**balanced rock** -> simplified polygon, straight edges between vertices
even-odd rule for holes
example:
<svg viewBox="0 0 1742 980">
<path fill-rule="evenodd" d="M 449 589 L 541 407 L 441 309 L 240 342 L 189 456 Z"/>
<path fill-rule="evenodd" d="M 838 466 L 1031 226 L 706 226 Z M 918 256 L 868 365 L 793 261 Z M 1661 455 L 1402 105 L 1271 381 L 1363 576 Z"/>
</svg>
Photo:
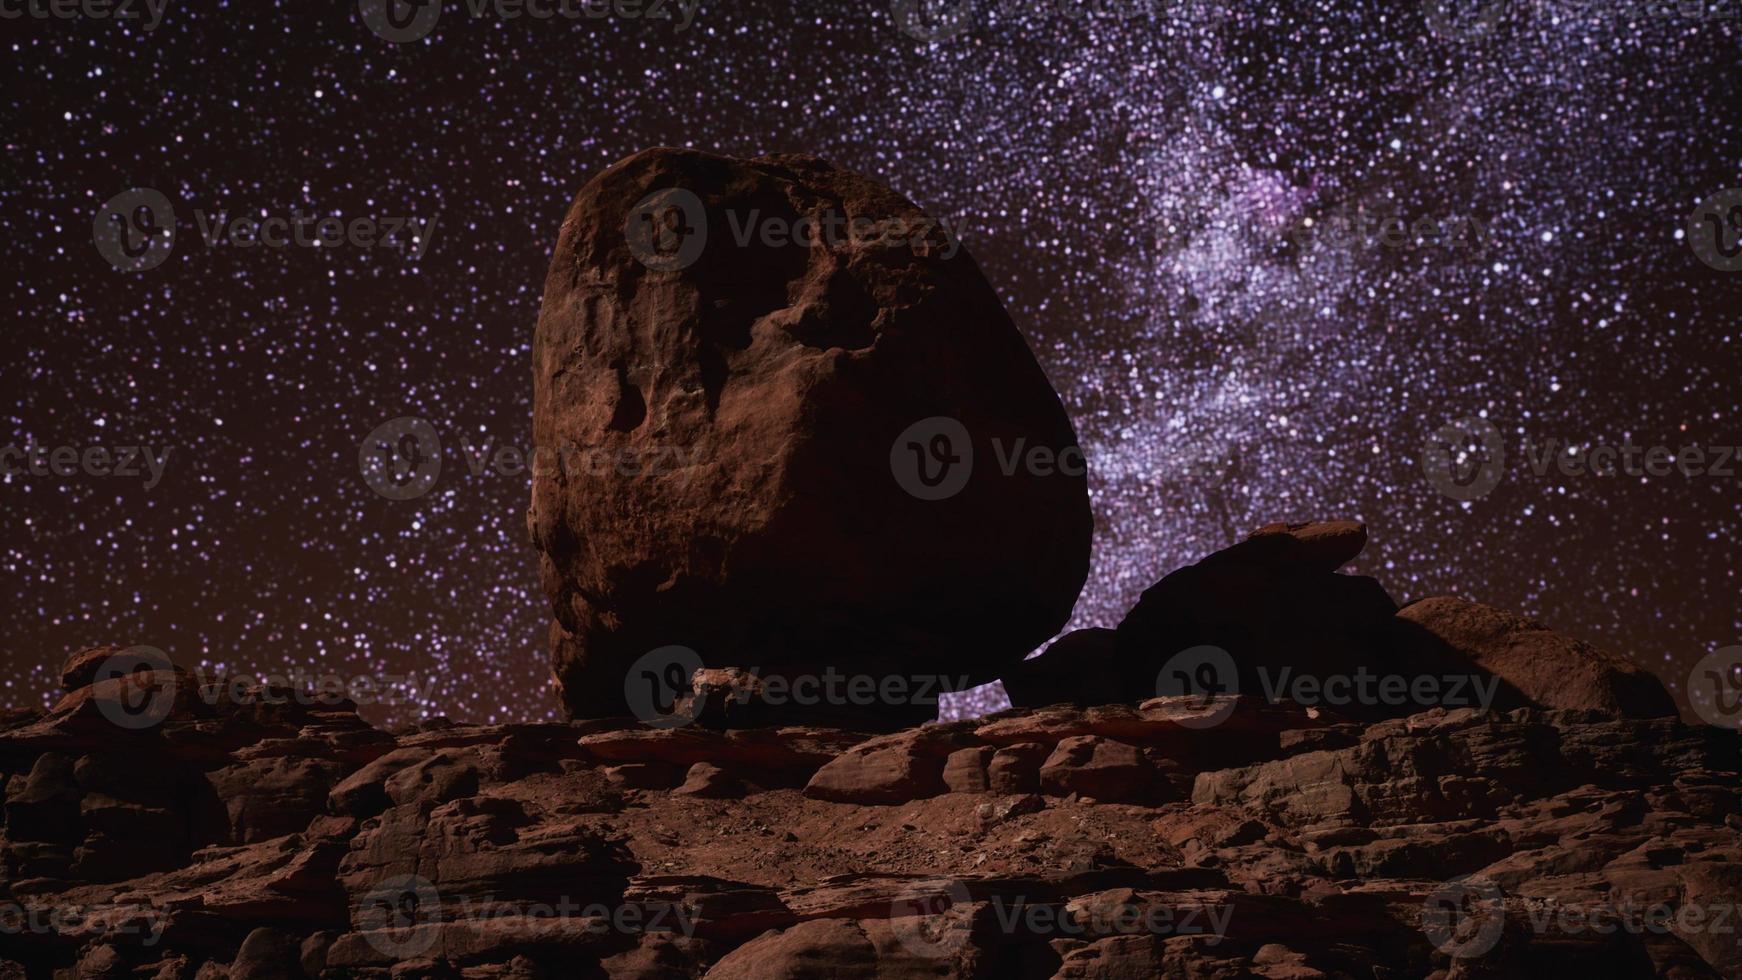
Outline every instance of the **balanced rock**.
<svg viewBox="0 0 1742 980">
<path fill-rule="evenodd" d="M 1067 620 L 1087 573 L 1091 523 L 1082 455 L 1060 400 L 982 273 L 954 239 L 915 205 L 876 181 L 804 155 L 739 160 L 692 151 L 659 149 L 634 155 L 593 178 L 575 197 L 559 233 L 534 340 L 534 479 L 528 526 L 553 614 L 553 674 L 571 716 L 627 714 L 626 675 L 638 657 L 671 645 L 692 649 L 704 666 L 894 676 L 938 673 L 982 684 L 1054 634 Z"/>
</svg>

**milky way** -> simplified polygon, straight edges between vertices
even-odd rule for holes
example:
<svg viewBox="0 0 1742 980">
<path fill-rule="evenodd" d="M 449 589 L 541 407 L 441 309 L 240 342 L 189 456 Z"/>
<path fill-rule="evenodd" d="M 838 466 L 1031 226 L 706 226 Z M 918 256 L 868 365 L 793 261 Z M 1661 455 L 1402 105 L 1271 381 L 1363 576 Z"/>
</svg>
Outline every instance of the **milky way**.
<svg viewBox="0 0 1742 980">
<path fill-rule="evenodd" d="M 930 42 L 901 29 L 886 4 L 703 3 L 688 26 L 636 16 L 507 19 L 451 1 L 427 37 L 395 44 L 369 29 L 355 4 L 167 3 L 160 24 L 28 17 L 0 21 L 6 37 L 6 265 L 14 314 L 3 373 L 10 446 L 153 447 L 162 478 L 8 473 L 0 585 L 7 611 L 0 705 L 49 705 L 67 652 L 100 642 L 150 643 L 186 663 L 239 671 L 416 674 L 423 697 L 381 713 L 498 722 L 554 718 L 542 636 L 548 613 L 523 525 L 529 478 L 470 469 L 464 447 L 528 443 L 530 341 L 555 230 L 576 188 L 608 164 L 648 145 L 682 145 L 742 156 L 803 150 L 881 178 L 935 214 L 952 216 L 1062 395 L 1089 456 L 1097 526 L 1093 569 L 1072 625 L 1110 625 L 1160 576 L 1272 520 L 1360 517 L 1374 541 L 1357 564 L 1401 601 L 1449 591 L 1524 612 L 1651 666 L 1679 695 L 1695 660 L 1742 640 L 1737 571 L 1742 476 L 1534 474 L 1527 445 L 1737 445 L 1741 277 L 1695 255 L 1696 206 L 1742 180 L 1740 43 L 1734 6 L 1502 5 L 1435 18 L 1403 3 L 1145 11 L 1133 5 L 982 4 L 960 31 Z M 435 220 L 422 255 L 397 243 L 242 248 L 202 234 L 218 215 Z M 421 498 L 385 500 L 359 478 L 358 445 L 376 425 L 406 415 L 430 420 L 447 448 L 440 480 Z M 174 251 L 156 269 L 118 272 L 92 242 L 100 209 L 128 188 L 155 188 L 175 207 Z M 1459 502 L 1423 475 L 1424 440 L 1450 419 L 1485 418 L 1504 438 L 1509 460 L 1493 493 Z"/>
</svg>

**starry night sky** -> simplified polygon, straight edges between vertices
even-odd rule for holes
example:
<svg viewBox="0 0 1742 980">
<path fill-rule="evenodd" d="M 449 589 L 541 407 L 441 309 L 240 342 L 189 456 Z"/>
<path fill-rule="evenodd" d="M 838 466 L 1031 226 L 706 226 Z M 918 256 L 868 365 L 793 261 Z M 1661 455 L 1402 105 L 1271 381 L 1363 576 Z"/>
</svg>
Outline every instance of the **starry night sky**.
<svg viewBox="0 0 1742 980">
<path fill-rule="evenodd" d="M 1535 477 L 1517 458 L 1521 440 L 1727 446 L 1742 442 L 1742 274 L 1703 265 L 1685 238 L 1696 204 L 1742 181 L 1742 30 L 1736 21 L 1580 2 L 1492 7 L 1493 23 L 1436 33 L 1410 3 L 1293 4 L 1070 17 L 1040 1 L 981 13 L 968 31 L 930 45 L 897 30 L 887 4 L 705 0 L 689 30 L 648 20 L 475 20 L 454 0 L 426 40 L 393 45 L 364 26 L 355 3 L 170 1 L 156 30 L 104 20 L 3 20 L 5 272 L 11 316 L 1 386 L 8 445 L 153 446 L 169 452 L 164 478 L 0 476 L 0 707 L 50 704 L 65 655 L 97 642 L 151 643 L 179 660 L 242 671 L 415 672 L 427 681 L 426 702 L 387 713 L 500 722 L 555 718 L 546 679 L 545 606 L 523 524 L 530 478 L 468 472 L 459 439 L 526 446 L 530 428 L 530 344 L 549 255 L 568 200 L 593 173 L 638 149 L 664 143 L 742 156 L 802 150 L 882 179 L 935 214 L 952 216 L 1062 395 L 1089 456 L 1097 526 L 1093 569 L 1072 625 L 1111 625 L 1159 577 L 1273 520 L 1359 517 L 1373 539 L 1358 565 L 1402 601 L 1448 591 L 1526 613 L 1651 666 L 1680 696 L 1689 666 L 1714 649 L 1742 642 L 1742 477 Z M 422 260 L 392 249 L 207 247 L 193 213 L 440 217 Z M 448 447 L 440 483 L 415 501 L 384 500 L 359 478 L 357 447 L 371 429 L 401 415 L 430 419 Z M 1449 420 L 1475 414 L 1504 432 L 1512 462 L 1493 494 L 1464 504 L 1440 494 L 1421 472 L 1423 438 Z M 176 207 L 176 250 L 155 270 L 118 273 L 93 246 L 93 220 L 109 198 L 136 186 L 160 190 Z M 1476 221 L 1476 238 L 1400 249 L 1309 233 L 1356 214 Z"/>
</svg>

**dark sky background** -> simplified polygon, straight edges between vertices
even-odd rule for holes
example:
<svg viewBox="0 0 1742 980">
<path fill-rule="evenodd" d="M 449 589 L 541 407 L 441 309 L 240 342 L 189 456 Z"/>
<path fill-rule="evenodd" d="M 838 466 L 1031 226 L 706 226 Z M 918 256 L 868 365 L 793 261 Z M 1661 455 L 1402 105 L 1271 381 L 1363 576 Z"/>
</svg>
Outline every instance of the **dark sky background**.
<svg viewBox="0 0 1742 980">
<path fill-rule="evenodd" d="M 704 2 L 694 21 L 474 19 L 453 0 L 427 39 L 394 45 L 366 28 L 355 3 L 170 1 L 156 30 L 105 20 L 3 20 L 6 341 L 0 396 L 10 445 L 150 446 L 170 452 L 161 484 L 113 476 L 0 475 L 0 706 L 47 705 L 66 654 L 99 642 L 151 643 L 180 660 L 248 672 L 417 673 L 425 703 L 388 711 L 494 722 L 552 718 L 535 558 L 522 532 L 529 478 L 467 471 L 459 437 L 526 446 L 530 423 L 530 342 L 555 231 L 574 192 L 603 166 L 647 145 L 683 145 L 736 155 L 805 150 L 882 179 L 936 214 L 952 216 L 1071 410 L 1090 461 L 1097 525 L 1094 566 L 1073 625 L 1113 625 L 1149 583 L 1269 521 L 1355 516 L 1373 539 L 1358 565 L 1401 601 L 1452 592 L 1524 612 L 1652 667 L 1681 698 L 1693 662 L 1741 639 L 1742 477 L 1536 477 L 1518 457 L 1524 441 L 1732 446 L 1742 441 L 1742 277 L 1698 260 L 1686 233 L 1697 204 L 1742 182 L 1742 30 L 1688 6 L 1642 13 L 1606 3 L 1507 4 L 1438 32 L 1408 3 L 1296 5 L 1073 17 L 1042 1 L 979 14 L 968 31 L 930 45 L 896 29 L 887 3 Z M 288 216 L 293 211 L 346 217 L 440 216 L 422 260 L 392 249 L 207 247 L 193 212 Z M 375 426 L 402 415 L 430 419 L 448 447 L 440 483 L 416 501 L 384 500 L 359 478 L 357 446 Z M 1509 461 L 1494 493 L 1465 503 L 1439 493 L 1420 468 L 1425 436 L 1464 415 L 1489 418 L 1504 437 Z M 93 246 L 93 218 L 127 188 L 156 188 L 175 206 L 179 237 L 167 262 L 144 273 L 117 272 Z M 1395 248 L 1288 230 L 1354 213 L 1477 222 L 1478 240 Z"/>
</svg>

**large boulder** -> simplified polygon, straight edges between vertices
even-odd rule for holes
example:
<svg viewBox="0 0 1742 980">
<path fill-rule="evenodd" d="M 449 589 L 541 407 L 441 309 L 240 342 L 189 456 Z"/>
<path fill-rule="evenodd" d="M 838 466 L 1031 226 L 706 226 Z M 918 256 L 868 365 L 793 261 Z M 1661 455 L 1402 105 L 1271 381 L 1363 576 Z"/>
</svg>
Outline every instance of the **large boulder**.
<svg viewBox="0 0 1742 980">
<path fill-rule="evenodd" d="M 973 259 L 916 206 L 880 183 L 804 155 L 739 160 L 687 150 L 655 149 L 634 155 L 592 178 L 574 199 L 559 233 L 534 340 L 534 480 L 528 524 L 555 619 L 551 632 L 554 677 L 571 716 L 626 714 L 625 675 L 632 662 L 658 647 L 687 646 L 708 666 L 895 676 L 939 673 L 983 683 L 1057 632 L 1067 620 L 1087 573 L 1091 520 L 1080 449 L 1058 396 Z"/>
</svg>

